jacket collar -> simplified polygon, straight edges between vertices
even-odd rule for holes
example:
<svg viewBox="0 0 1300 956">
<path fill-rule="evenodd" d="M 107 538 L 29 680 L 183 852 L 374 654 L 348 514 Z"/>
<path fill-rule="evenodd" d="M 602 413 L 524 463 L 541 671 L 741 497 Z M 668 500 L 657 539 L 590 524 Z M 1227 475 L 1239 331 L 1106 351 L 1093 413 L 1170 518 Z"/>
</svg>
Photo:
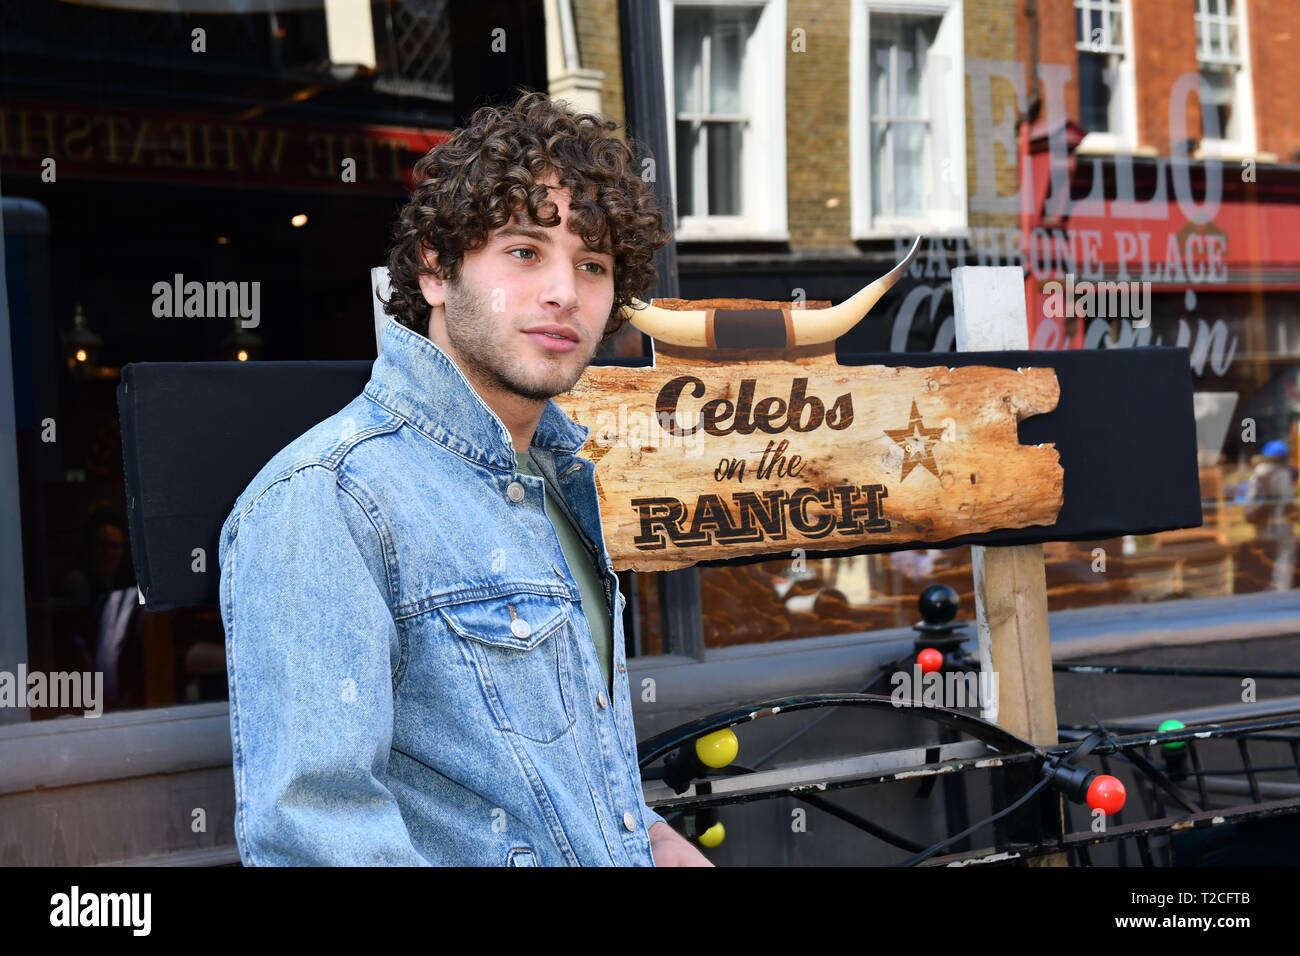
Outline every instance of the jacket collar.
<svg viewBox="0 0 1300 956">
<path fill-rule="evenodd" d="M 476 392 L 454 360 L 427 337 L 388 317 L 382 332 L 382 350 L 374 363 L 371 378 L 363 392 L 407 421 L 436 442 L 473 461 L 510 472 L 518 470 L 510 431 Z M 552 399 L 547 401 L 533 438 L 533 447 L 574 456 L 584 445 L 591 430 L 570 419 Z"/>
</svg>

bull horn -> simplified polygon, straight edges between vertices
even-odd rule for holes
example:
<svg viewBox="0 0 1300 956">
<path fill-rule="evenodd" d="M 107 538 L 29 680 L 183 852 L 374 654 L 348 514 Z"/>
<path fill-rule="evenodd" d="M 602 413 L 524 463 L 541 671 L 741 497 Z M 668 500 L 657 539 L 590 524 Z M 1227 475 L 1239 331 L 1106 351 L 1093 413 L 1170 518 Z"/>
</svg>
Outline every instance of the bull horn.
<svg viewBox="0 0 1300 956">
<path fill-rule="evenodd" d="M 871 283 L 849 299 L 835 306 L 816 310 L 792 310 L 790 314 L 794 332 L 794 345 L 809 345 L 835 341 L 863 319 L 870 310 L 899 280 L 918 253 L 921 236 L 918 236 L 905 257 L 887 273 Z"/>
<path fill-rule="evenodd" d="M 702 348 L 707 346 L 707 325 L 708 313 L 703 310 L 670 310 L 652 305 L 633 298 L 630 306 L 624 306 L 623 314 L 634 326 L 657 341 L 681 346 Z"/>
<path fill-rule="evenodd" d="M 783 329 L 776 334 L 784 339 L 784 348 L 832 342 L 856 325 L 897 281 L 917 255 L 921 237 L 918 236 L 905 257 L 888 272 L 839 305 L 816 310 L 752 310 L 752 331 L 759 333 L 758 326 L 768 324 L 766 318 L 778 319 Z M 744 346 L 743 320 L 737 327 L 738 312 L 723 310 L 668 310 L 633 299 L 631 307 L 625 307 L 624 315 L 638 329 L 660 342 L 686 347 L 713 347 Z M 727 313 L 727 335 L 716 335 L 720 330 L 714 326 L 715 311 Z M 763 345 L 778 344 L 764 334 Z"/>
</svg>

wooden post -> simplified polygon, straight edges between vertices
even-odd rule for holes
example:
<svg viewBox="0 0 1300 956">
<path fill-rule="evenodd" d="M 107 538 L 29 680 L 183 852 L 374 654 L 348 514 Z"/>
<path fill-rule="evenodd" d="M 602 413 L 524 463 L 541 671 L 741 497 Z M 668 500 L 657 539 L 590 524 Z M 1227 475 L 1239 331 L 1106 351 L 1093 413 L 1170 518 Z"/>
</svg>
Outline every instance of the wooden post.
<svg viewBox="0 0 1300 956">
<path fill-rule="evenodd" d="M 1059 743 L 1048 623 L 1045 569 L 1042 544 L 995 547 L 971 545 L 977 628 L 982 670 L 996 673 L 996 698 L 985 708 L 984 717 L 1039 746 Z M 957 350 L 962 351 L 1010 351 L 1028 349 L 1028 332 L 1022 269 L 1015 267 L 958 267 L 952 272 Z M 1067 866 L 1066 854 L 1052 854 L 1037 861 L 1038 865 Z"/>
</svg>

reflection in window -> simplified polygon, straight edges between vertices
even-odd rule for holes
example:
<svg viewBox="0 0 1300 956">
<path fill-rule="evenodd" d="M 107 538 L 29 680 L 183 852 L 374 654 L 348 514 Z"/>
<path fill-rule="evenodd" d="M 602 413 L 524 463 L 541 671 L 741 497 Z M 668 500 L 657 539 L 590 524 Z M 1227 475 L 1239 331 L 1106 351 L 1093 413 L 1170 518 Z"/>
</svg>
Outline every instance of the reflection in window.
<svg viewBox="0 0 1300 956">
<path fill-rule="evenodd" d="M 1205 105 L 1209 107 L 1218 127 L 1203 129 L 1203 135 L 1209 139 L 1241 140 L 1236 90 L 1242 66 L 1239 41 L 1240 23 L 1234 0 L 1198 0 L 1196 14 L 1197 56 L 1201 77 L 1208 90 L 1201 90 Z"/>
<path fill-rule="evenodd" d="M 1121 98 L 1118 94 L 1119 72 L 1124 56 L 1122 0 L 1075 0 L 1076 35 L 1080 123 L 1087 131 L 1117 134 L 1122 132 Z"/>
</svg>

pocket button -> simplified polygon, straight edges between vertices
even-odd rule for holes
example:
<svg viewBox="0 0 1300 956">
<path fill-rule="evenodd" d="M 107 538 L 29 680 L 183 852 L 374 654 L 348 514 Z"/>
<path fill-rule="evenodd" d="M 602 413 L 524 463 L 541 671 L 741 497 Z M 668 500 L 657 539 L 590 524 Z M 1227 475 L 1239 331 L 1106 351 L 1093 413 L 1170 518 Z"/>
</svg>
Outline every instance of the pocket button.
<svg viewBox="0 0 1300 956">
<path fill-rule="evenodd" d="M 521 639 L 529 637 L 532 632 L 531 625 L 525 620 L 521 618 L 517 618 L 511 622 L 511 630 L 514 635 Z"/>
<path fill-rule="evenodd" d="M 634 831 L 636 828 L 636 819 L 631 811 L 626 811 L 623 817 L 624 826 L 629 831 Z"/>
</svg>

